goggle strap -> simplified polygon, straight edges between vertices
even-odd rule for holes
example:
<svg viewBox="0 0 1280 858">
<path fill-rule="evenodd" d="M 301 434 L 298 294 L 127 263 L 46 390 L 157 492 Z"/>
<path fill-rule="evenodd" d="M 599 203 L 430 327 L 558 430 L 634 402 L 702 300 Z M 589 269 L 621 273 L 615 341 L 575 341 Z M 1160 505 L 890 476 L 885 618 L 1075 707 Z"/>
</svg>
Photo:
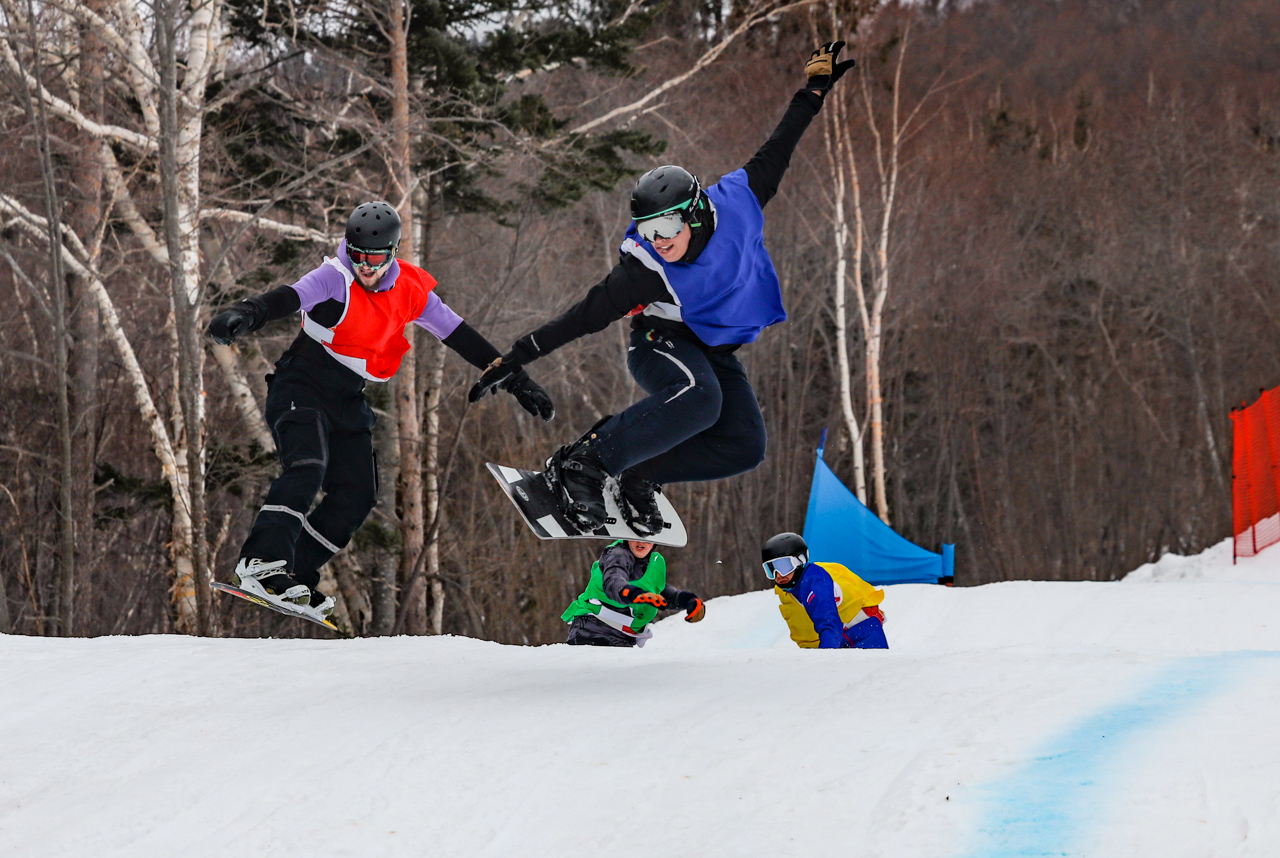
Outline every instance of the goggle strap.
<svg viewBox="0 0 1280 858">
<path fill-rule="evenodd" d="M 682 211 L 690 206 L 694 201 L 693 197 L 690 199 L 664 210 L 652 214 L 640 220 L 648 220 L 677 211 Z"/>
</svg>

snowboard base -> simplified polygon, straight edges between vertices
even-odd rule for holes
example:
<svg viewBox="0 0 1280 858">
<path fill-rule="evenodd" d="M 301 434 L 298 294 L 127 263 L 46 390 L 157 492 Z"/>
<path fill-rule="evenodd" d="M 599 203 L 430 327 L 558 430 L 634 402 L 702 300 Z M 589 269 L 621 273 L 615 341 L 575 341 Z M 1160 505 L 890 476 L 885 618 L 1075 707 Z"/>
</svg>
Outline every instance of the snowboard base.
<svg viewBox="0 0 1280 858">
<path fill-rule="evenodd" d="M 299 618 L 315 624 L 323 626 L 344 637 L 350 636 L 329 620 L 322 620 L 299 610 L 293 610 L 261 598 L 257 595 L 240 589 L 232 585 L 219 582 L 211 582 L 212 588 L 240 598 L 273 611 L 287 616 Z"/>
<path fill-rule="evenodd" d="M 623 539 L 649 542 L 676 547 L 686 546 L 688 538 L 684 525 L 669 499 L 660 493 L 657 498 L 663 521 L 663 528 L 660 533 L 648 536 L 637 534 L 627 525 L 618 508 L 612 478 L 608 482 L 604 493 L 607 515 L 604 526 L 592 532 L 582 532 L 561 513 L 557 498 L 542 472 L 525 470 L 486 462 L 487 467 L 517 509 L 532 532 L 540 539 L 563 539 L 586 538 Z"/>
</svg>

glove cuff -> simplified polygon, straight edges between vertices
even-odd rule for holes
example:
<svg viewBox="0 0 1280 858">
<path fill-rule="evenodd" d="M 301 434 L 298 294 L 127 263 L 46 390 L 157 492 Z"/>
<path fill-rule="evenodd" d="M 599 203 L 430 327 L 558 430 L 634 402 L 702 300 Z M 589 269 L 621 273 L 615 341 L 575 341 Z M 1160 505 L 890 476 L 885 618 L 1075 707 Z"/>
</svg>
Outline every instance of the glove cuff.
<svg viewBox="0 0 1280 858">
<path fill-rule="evenodd" d="M 510 352 L 503 359 L 505 363 L 511 361 L 524 365 L 532 362 L 539 358 L 542 354 L 534 335 L 530 333 L 521 337 L 514 342 Z"/>
<path fill-rule="evenodd" d="M 263 299 L 257 296 L 243 299 L 231 307 L 248 318 L 248 324 L 241 334 L 254 332 L 261 328 L 266 322 L 268 309 Z"/>
</svg>

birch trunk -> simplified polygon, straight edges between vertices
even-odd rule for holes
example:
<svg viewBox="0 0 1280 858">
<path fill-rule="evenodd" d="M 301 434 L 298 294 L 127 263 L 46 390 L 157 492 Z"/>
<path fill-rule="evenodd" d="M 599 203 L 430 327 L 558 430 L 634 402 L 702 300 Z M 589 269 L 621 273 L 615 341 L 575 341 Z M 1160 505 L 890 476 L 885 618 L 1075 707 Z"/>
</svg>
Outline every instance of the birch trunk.
<svg viewBox="0 0 1280 858">
<path fill-rule="evenodd" d="M 57 627 L 60 635 L 69 636 L 74 633 L 76 566 L 74 475 L 74 458 L 69 395 L 69 376 L 67 279 L 60 250 L 63 242 L 59 200 L 55 184 L 56 180 L 50 149 L 47 104 L 28 90 L 25 102 L 29 117 L 37 129 L 37 145 L 47 217 L 46 224 L 50 263 L 50 302 L 53 318 L 54 383 L 57 391 L 56 404 L 60 467 L 59 506 L 59 557 Z M 42 79 L 41 55 L 33 19 L 28 20 L 36 80 Z"/>
<path fill-rule="evenodd" d="M 892 284 L 890 247 L 903 144 L 912 121 L 928 96 L 928 92 L 905 119 L 901 116 L 901 81 L 910 33 L 910 24 L 904 30 L 895 68 L 886 140 L 878 122 L 870 85 L 865 71 L 859 76 L 860 90 L 868 128 L 874 140 L 880 208 L 873 263 L 875 287 L 869 311 L 864 320 L 865 336 L 866 381 L 872 461 L 873 482 L 877 515 L 887 524 L 891 523 L 886 484 L 885 438 L 881 376 L 884 312 Z"/>
<path fill-rule="evenodd" d="M 421 401 L 416 369 L 416 353 L 421 344 L 416 325 L 409 324 L 405 333 L 414 347 L 408 359 L 403 362 L 394 382 L 400 443 L 399 491 L 401 511 L 400 522 L 402 542 L 399 576 L 403 594 L 411 603 L 400 606 L 405 615 L 405 628 L 411 634 L 424 634 L 427 629 L 427 600 L 425 587 L 413 586 L 414 575 L 420 570 L 425 541 L 422 474 Z M 391 165 L 392 181 L 400 196 L 398 208 L 402 222 L 401 259 L 417 262 L 414 228 L 414 196 L 409 115 L 407 36 L 409 9 L 405 0 L 389 0 L 387 9 L 392 91 L 392 142 Z"/>
<path fill-rule="evenodd" d="M 440 492 L 440 464 L 439 457 L 441 424 L 440 414 L 446 347 L 428 340 L 419 361 L 419 369 L 426 380 L 424 419 L 423 477 L 425 485 L 425 575 L 429 585 L 427 607 L 428 633 L 443 634 L 444 589 L 440 574 L 440 539 L 442 506 Z M 430 179 L 414 188 L 415 206 L 415 240 L 421 261 L 425 265 L 429 257 Z"/>
<path fill-rule="evenodd" d="M 207 552 L 204 483 L 204 431 L 203 348 L 199 317 L 201 290 L 199 230 L 201 145 L 205 94 L 218 52 L 221 4 L 213 0 L 193 0 L 184 33 L 179 31 L 180 0 L 157 5 L 157 44 L 161 51 L 160 86 L 158 102 L 160 166 L 164 203 L 164 231 L 174 298 L 178 365 L 177 392 L 184 431 L 179 434 L 187 454 L 180 459 L 180 474 L 185 471 L 186 530 L 175 534 L 179 598 L 187 598 L 183 572 L 188 568 L 195 597 L 197 629 L 202 634 L 211 634 L 212 623 Z M 185 73 L 180 90 L 177 79 L 178 43 L 186 43 Z"/>
<path fill-rule="evenodd" d="M 181 415 L 181 428 L 175 433 L 186 455 L 179 457 L 180 483 L 186 483 L 183 531 L 175 534 L 174 549 L 180 570 L 190 572 L 177 578 L 177 597 L 185 601 L 193 590 L 196 610 L 196 627 L 183 629 L 208 636 L 212 628 L 208 580 L 203 461 L 203 353 L 198 322 L 199 280 L 198 226 L 199 178 L 199 144 L 202 115 L 199 104 L 203 92 L 197 93 L 192 117 L 179 121 L 177 72 L 178 0 L 157 4 L 156 42 L 160 55 L 160 165 L 165 239 L 173 297 L 173 333 L 177 371 L 175 420 Z M 199 72 L 200 22 L 205 19 L 207 7 L 202 4 L 193 16 L 188 57 L 188 72 Z M 190 79 L 184 87 L 190 93 Z"/>
<path fill-rule="evenodd" d="M 837 361 L 841 410 L 853 455 L 854 493 L 863 504 L 867 504 L 863 435 L 855 414 L 852 393 L 852 374 L 849 357 L 846 287 L 848 277 L 848 249 L 850 241 L 846 205 L 847 184 L 852 180 L 856 219 L 854 259 L 854 276 L 864 329 L 866 325 L 866 302 L 861 287 L 862 236 L 860 190 L 847 129 L 842 98 L 829 96 L 833 104 L 824 124 L 824 139 L 835 195 L 833 226 L 833 238 L 836 248 L 836 264 L 834 288 L 836 319 Z"/>
<path fill-rule="evenodd" d="M 374 435 L 376 459 L 380 474 L 377 506 L 378 514 L 388 527 L 399 529 L 399 522 L 396 512 L 396 487 L 399 481 L 397 476 L 400 451 L 398 424 L 394 412 L 399 410 L 393 397 L 390 402 L 392 428 L 375 426 Z M 399 563 L 380 548 L 374 552 L 371 559 L 370 588 L 370 604 L 371 616 L 369 630 L 372 635 L 391 635 L 396 625 L 397 579 Z"/>
<path fill-rule="evenodd" d="M 134 0 L 50 0 L 46 7 L 89 30 L 102 46 L 101 59 L 112 62 L 111 77 L 127 88 L 140 128 L 105 123 L 73 93 L 70 102 L 48 91 L 30 71 L 34 64 L 21 62 L 7 42 L 0 42 L 1 58 L 32 91 L 48 114 L 98 141 L 96 149 L 112 203 L 140 244 L 159 263 L 169 265 L 175 289 L 175 317 L 185 328 L 179 337 L 174 399 L 183 406 L 174 410 L 175 432 L 171 435 L 156 409 L 153 395 L 95 266 L 94 240 L 86 241 L 72 230 L 52 245 L 55 255 L 83 280 L 98 307 L 109 339 L 120 354 L 144 423 L 149 429 L 164 479 L 168 482 L 174 498 L 170 548 L 173 556 L 175 624 L 182 630 L 207 629 L 207 620 L 197 615 L 196 603 L 208 597 L 201 587 L 205 573 L 203 523 L 203 394 L 201 382 L 203 355 L 196 323 L 200 299 L 199 252 L 200 163 L 204 96 L 222 37 L 220 0 L 194 0 L 184 19 L 177 0 L 156 9 L 157 18 L 144 20 Z M 149 156 L 158 153 L 162 140 L 171 150 L 161 179 L 165 187 L 165 238 L 163 244 L 133 201 L 111 147 L 116 144 L 142 157 L 142 170 L 153 169 Z M 170 60 L 164 88 L 150 51 L 153 44 L 163 48 Z M 184 48 L 182 86 L 178 91 L 176 68 L 179 48 Z M 22 20 L 21 10 L 6 1 L 4 11 L 11 20 Z M 14 212 L 22 208 L 13 199 L 0 197 L 0 207 Z M 27 212 L 21 215 L 26 223 L 35 224 L 44 220 Z M 171 109 L 162 133 L 161 109 L 166 103 Z"/>
<path fill-rule="evenodd" d="M 78 576 L 78 600 L 83 614 L 93 598 L 93 574 L 96 546 L 94 522 L 96 495 L 94 483 L 97 439 L 96 424 L 99 411 L 98 378 L 100 361 L 101 317 L 89 286 L 81 277 L 71 274 L 68 282 L 74 313 L 72 320 L 74 354 L 72 374 L 74 469 L 74 514 Z M 77 130 L 77 155 L 72 181 L 77 195 L 70 214 L 71 229 L 78 235 L 95 237 L 87 242 L 88 264 L 97 268 L 101 243 L 97 236 L 102 217 L 103 170 L 97 153 L 97 144 L 90 135 Z M 82 24 L 79 28 L 79 61 L 76 77 L 76 107 L 91 121 L 102 121 L 104 112 L 104 46 L 94 27 Z M 102 0 L 88 0 L 88 8 L 100 13 Z"/>
<path fill-rule="evenodd" d="M 426 401 L 426 444 L 425 467 L 427 518 L 431 528 L 427 536 L 426 572 L 430 583 L 430 634 L 443 634 L 444 591 L 443 583 L 440 577 L 440 562 L 439 539 L 441 531 L 441 514 L 439 445 L 440 437 L 440 411 L 445 361 L 445 347 L 440 343 L 432 346 L 432 365 L 429 381 L 430 386 Z"/>
</svg>

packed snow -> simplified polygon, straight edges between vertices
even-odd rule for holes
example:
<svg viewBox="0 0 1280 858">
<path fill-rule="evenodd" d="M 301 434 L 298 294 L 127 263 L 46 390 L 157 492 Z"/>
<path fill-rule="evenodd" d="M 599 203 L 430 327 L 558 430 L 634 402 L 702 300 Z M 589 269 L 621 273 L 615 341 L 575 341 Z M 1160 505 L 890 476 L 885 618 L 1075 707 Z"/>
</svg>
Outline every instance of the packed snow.
<svg viewBox="0 0 1280 858">
<path fill-rule="evenodd" d="M 9 856 L 585 856 L 884 856 L 890 858 L 1025 856 L 1280 856 L 1280 546 L 1233 565 L 1229 540 L 1196 557 L 1167 556 L 1114 583 L 1011 582 L 971 588 L 900 585 L 885 596 L 889 651 L 801 651 L 790 642 L 771 591 L 711 600 L 700 625 L 666 618 L 643 650 L 506 646 L 459 637 L 344 640 L 241 640 L 176 637 L 57 639 L 0 636 L 0 855 Z"/>
</svg>

